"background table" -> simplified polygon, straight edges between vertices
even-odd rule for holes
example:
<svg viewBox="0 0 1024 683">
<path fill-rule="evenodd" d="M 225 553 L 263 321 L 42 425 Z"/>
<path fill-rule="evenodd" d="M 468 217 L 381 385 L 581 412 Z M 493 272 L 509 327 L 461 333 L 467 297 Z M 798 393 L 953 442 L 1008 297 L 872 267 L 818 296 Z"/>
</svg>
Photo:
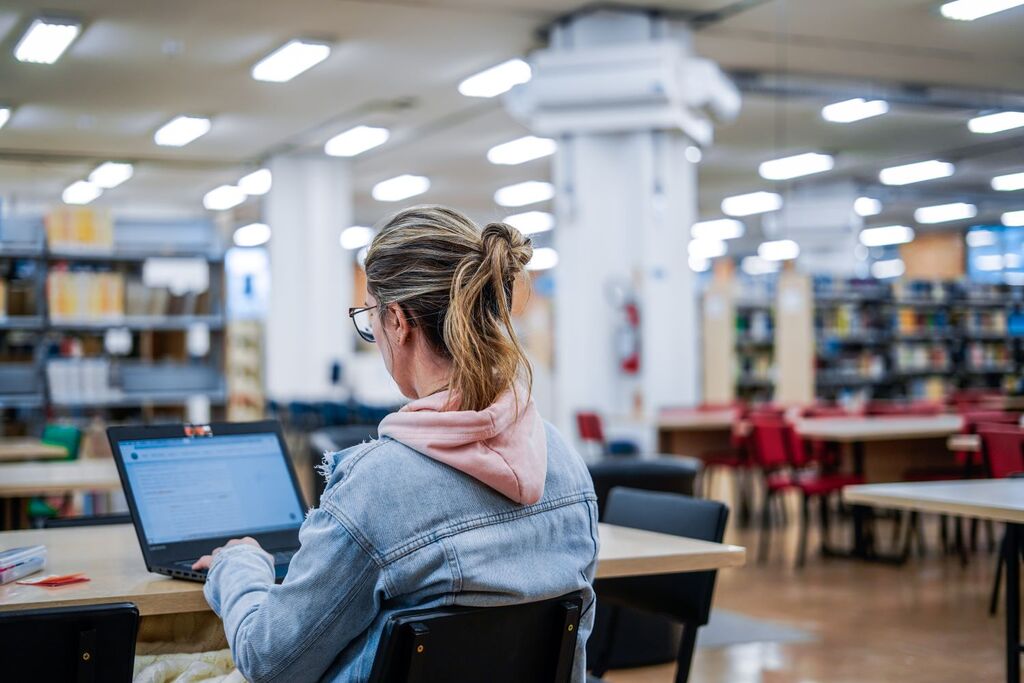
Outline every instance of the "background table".
<svg viewBox="0 0 1024 683">
<path fill-rule="evenodd" d="M 65 459 L 69 456 L 66 448 L 45 443 L 38 439 L 30 438 L 2 438 L 0 442 L 0 462 L 7 462 L 33 460 L 54 460 Z"/>
<path fill-rule="evenodd" d="M 734 428 L 738 419 L 736 410 L 720 410 L 718 411 L 666 411 L 658 418 L 658 452 L 698 457 L 703 453 L 726 450 L 730 448 Z"/>
<path fill-rule="evenodd" d="M 21 497 L 53 495 L 82 491 L 121 491 L 121 484 L 113 459 L 86 459 L 63 462 L 42 462 L 8 463 L 0 464 L 0 497 Z"/>
</svg>

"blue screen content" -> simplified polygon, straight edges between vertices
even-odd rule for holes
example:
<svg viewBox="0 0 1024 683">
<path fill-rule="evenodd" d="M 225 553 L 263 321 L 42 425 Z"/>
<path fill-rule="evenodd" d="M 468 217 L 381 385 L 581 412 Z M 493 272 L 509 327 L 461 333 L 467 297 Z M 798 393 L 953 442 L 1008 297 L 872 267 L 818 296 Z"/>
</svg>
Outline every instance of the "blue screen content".
<svg viewBox="0 0 1024 683">
<path fill-rule="evenodd" d="M 120 453 L 147 540 L 151 544 L 171 543 L 206 538 L 242 535 L 295 528 L 301 525 L 304 515 L 276 435 L 272 434 L 249 434 L 191 438 L 146 439 L 120 442 Z"/>
</svg>

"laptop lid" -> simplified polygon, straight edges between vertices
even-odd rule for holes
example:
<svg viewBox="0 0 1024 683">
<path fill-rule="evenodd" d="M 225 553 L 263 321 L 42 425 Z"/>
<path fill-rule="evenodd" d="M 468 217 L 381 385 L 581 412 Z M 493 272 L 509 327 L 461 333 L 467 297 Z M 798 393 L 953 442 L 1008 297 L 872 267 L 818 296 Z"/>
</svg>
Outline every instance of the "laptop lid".
<svg viewBox="0 0 1024 683">
<path fill-rule="evenodd" d="M 148 570 L 203 555 L 233 538 L 252 536 L 268 551 L 298 548 L 298 531 L 307 509 L 277 421 L 265 421 L 248 423 L 216 423 L 208 425 L 161 425 L 108 428 L 108 437 Z"/>
</svg>

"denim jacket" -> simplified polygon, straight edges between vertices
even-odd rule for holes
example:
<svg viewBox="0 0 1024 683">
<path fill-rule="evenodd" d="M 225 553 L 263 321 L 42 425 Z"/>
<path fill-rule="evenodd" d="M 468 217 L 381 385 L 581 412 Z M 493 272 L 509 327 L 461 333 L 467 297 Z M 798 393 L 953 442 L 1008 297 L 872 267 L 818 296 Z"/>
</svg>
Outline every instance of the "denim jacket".
<svg viewBox="0 0 1024 683">
<path fill-rule="evenodd" d="M 301 548 L 293 558 L 283 584 L 275 585 L 272 563 L 252 546 L 238 545 L 221 551 L 213 562 L 205 588 L 206 599 L 221 618 L 236 666 L 249 681 L 327 681 L 364 682 L 370 675 L 382 628 L 389 616 L 403 610 L 453 605 L 498 606 L 547 599 L 578 590 L 584 591 L 584 610 L 578 632 L 573 681 L 585 681 L 585 643 L 594 622 L 593 582 L 598 552 L 597 506 L 592 482 L 582 460 L 551 425 L 545 425 L 548 459 L 543 496 L 535 505 L 517 504 L 469 476 L 387 437 L 326 456 L 328 482 L 319 507 L 310 511 L 299 533 Z"/>
</svg>

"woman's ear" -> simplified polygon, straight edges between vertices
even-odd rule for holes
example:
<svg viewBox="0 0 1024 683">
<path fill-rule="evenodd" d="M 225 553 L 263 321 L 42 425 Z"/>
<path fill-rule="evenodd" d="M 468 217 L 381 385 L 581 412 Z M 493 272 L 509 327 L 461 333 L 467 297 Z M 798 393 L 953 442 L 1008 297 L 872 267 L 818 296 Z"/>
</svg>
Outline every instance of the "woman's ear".
<svg viewBox="0 0 1024 683">
<path fill-rule="evenodd" d="M 390 315 L 387 318 L 387 326 L 393 340 L 399 344 L 404 344 L 409 337 L 411 332 L 411 325 L 400 305 L 396 303 L 393 303 L 388 306 Z"/>
</svg>

